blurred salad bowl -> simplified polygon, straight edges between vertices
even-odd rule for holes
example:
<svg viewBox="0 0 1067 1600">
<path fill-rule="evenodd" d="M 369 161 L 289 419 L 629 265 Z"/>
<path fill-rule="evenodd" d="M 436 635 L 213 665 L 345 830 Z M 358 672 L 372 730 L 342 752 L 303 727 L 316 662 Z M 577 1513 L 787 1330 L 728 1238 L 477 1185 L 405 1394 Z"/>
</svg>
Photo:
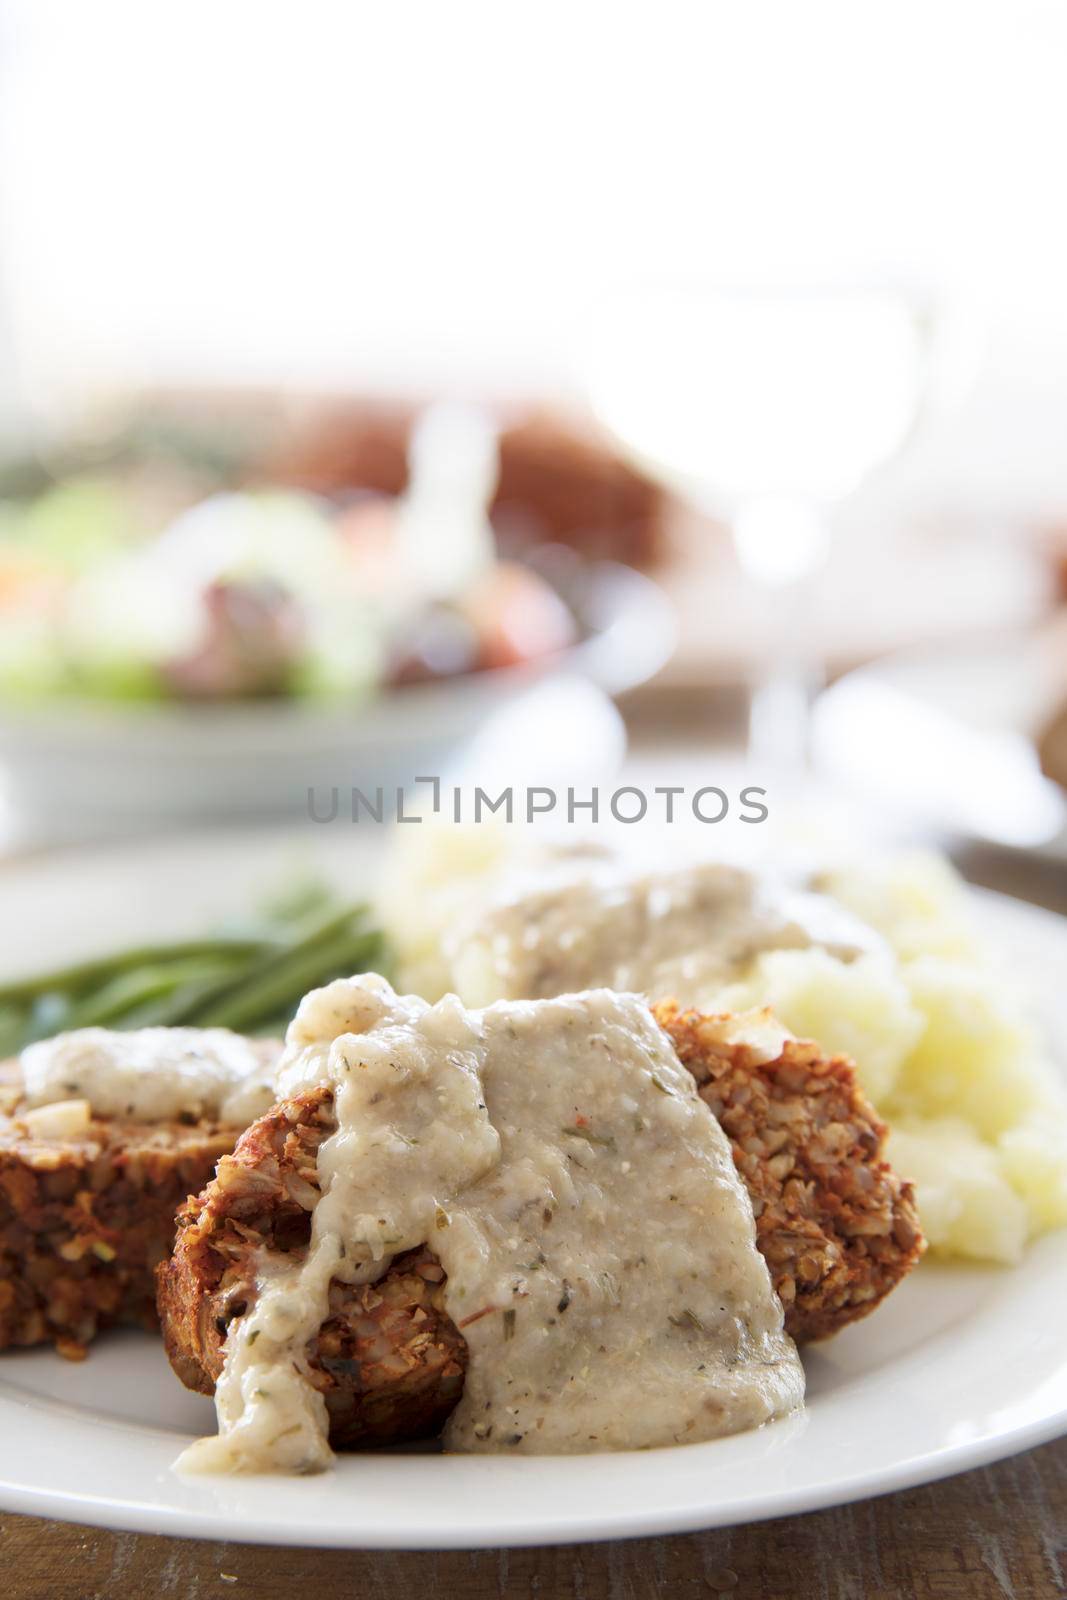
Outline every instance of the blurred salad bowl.
<svg viewBox="0 0 1067 1600">
<path fill-rule="evenodd" d="M 69 837 L 168 822 L 301 814 L 308 808 L 308 790 L 348 784 L 372 788 L 404 783 L 453 761 L 494 714 L 521 713 L 521 700 L 533 686 L 578 675 L 612 695 L 644 682 L 667 660 L 674 642 L 674 615 L 654 582 L 620 564 L 594 563 L 571 575 L 581 592 L 581 631 L 570 644 L 553 651 L 456 675 L 411 677 L 349 693 L 219 699 L 204 696 L 166 699 L 131 695 L 9 697 L 0 709 L 0 758 L 7 798 L 22 822 L 43 835 Z"/>
<path fill-rule="evenodd" d="M 499 470 L 497 433 L 486 414 L 440 403 L 426 410 L 410 437 L 407 486 L 398 497 L 355 490 L 326 497 L 299 489 L 223 487 L 155 465 L 71 474 L 32 496 L 0 502 L 0 754 L 14 806 L 39 832 L 75 834 L 159 820 L 295 812 L 319 784 L 397 784 L 445 761 L 489 716 L 546 675 L 577 674 L 613 693 L 642 681 L 663 663 L 674 638 L 665 600 L 652 583 L 625 567 L 587 561 L 570 548 L 542 545 L 520 560 L 502 560 L 488 514 Z"/>
</svg>

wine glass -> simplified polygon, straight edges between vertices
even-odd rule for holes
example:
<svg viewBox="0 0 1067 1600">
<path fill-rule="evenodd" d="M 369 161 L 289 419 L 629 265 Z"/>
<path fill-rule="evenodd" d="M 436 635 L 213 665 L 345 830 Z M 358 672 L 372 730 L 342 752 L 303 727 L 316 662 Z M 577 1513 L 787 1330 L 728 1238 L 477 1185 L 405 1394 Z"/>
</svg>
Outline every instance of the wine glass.
<svg viewBox="0 0 1067 1600">
<path fill-rule="evenodd" d="M 591 318 L 584 366 L 592 409 L 637 463 L 712 515 L 728 517 L 741 571 L 763 596 L 766 635 L 750 710 L 749 753 L 761 769 L 799 770 L 806 755 L 809 705 L 818 667 L 803 642 L 803 609 L 829 551 L 829 512 L 878 465 L 898 453 L 915 426 L 928 388 L 935 316 L 931 299 L 901 289 L 860 285 L 741 288 L 675 285 L 622 291 L 604 300 Z"/>
</svg>

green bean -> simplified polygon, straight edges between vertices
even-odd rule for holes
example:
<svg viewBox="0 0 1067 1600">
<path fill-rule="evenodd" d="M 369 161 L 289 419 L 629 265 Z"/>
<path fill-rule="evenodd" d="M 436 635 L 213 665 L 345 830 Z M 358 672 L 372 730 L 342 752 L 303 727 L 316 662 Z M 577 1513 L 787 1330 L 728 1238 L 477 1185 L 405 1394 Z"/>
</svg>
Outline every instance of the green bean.
<svg viewBox="0 0 1067 1600">
<path fill-rule="evenodd" d="M 45 993 L 75 993 L 118 973 L 145 965 L 152 965 L 193 956 L 220 954 L 253 957 L 277 945 L 277 938 L 270 940 L 265 937 L 232 939 L 217 936 L 203 939 L 156 945 L 144 945 L 72 965 L 52 972 L 40 973 L 0 985 L 0 1007 L 12 1002 L 28 1002 Z"/>
<path fill-rule="evenodd" d="M 303 921 L 286 941 L 268 950 L 250 963 L 248 968 L 236 981 L 243 982 L 283 969 L 299 952 L 326 941 L 351 925 L 354 920 L 363 915 L 363 908 L 348 906 L 340 908 L 334 903 L 324 912 L 320 910 Z M 232 976 L 223 979 L 205 991 L 193 992 L 185 1006 L 176 1008 L 169 1020 L 175 1024 L 212 1025 L 216 1009 L 215 1002 L 224 1003 L 236 983 Z"/>
<path fill-rule="evenodd" d="M 121 1026 L 127 1028 L 155 1026 L 219 1026 L 220 1007 L 228 1004 L 237 991 L 253 980 L 272 976 L 287 988 L 285 973 L 297 953 L 306 950 L 312 954 L 307 968 L 313 972 L 305 987 L 310 987 L 321 981 L 318 970 L 323 955 L 317 953 L 335 937 L 337 926 L 351 933 L 351 925 L 361 913 L 359 908 L 340 912 L 334 906 L 328 918 L 319 917 L 309 924 L 305 940 L 291 943 L 240 970 L 194 979 L 131 1010 L 121 1018 Z M 302 990 L 293 996 L 294 1004 L 289 1004 L 281 1021 L 282 1031 L 302 994 Z"/>
<path fill-rule="evenodd" d="M 211 1024 L 238 1029 L 254 1027 L 259 1020 L 273 1016 L 291 1001 L 298 1000 L 309 988 L 321 985 L 329 978 L 363 969 L 379 957 L 382 947 L 380 935 L 374 931 L 360 934 L 342 933 L 326 944 L 319 942 L 292 952 L 290 959 L 271 970 L 258 973 L 236 987 L 229 997 L 206 1009 Z"/>
<path fill-rule="evenodd" d="M 122 1030 L 151 1027 L 188 1026 L 212 1026 L 210 1017 L 203 1018 L 200 1014 L 219 993 L 223 987 L 217 975 L 185 982 L 169 992 L 147 1000 L 124 1015 L 118 1025 Z M 233 984 L 233 974 L 224 981 L 227 989 Z"/>
<path fill-rule="evenodd" d="M 257 923 L 232 924 L 215 937 L 139 947 L 0 985 L 0 1057 L 40 1038 L 75 1027 L 108 1026 L 123 1029 L 167 1025 L 226 1026 L 260 1032 L 282 1033 L 305 991 L 333 979 L 384 961 L 381 934 L 366 925 L 366 905 L 340 905 L 323 888 L 305 884 L 266 910 Z"/>
<path fill-rule="evenodd" d="M 171 994 L 177 989 L 195 981 L 231 979 L 239 969 L 237 963 L 240 958 L 228 954 L 224 959 L 210 960 L 206 957 L 189 957 L 163 964 L 149 964 L 120 973 L 103 986 L 75 1003 L 71 1008 L 65 1023 L 66 1028 L 113 1025 L 145 1003 Z"/>
</svg>

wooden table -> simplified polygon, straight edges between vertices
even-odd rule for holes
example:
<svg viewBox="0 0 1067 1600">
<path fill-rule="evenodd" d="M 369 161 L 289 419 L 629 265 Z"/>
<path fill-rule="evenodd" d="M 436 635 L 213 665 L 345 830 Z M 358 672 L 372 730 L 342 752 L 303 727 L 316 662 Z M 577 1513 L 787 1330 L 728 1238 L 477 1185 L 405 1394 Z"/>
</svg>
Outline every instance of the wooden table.
<svg viewBox="0 0 1067 1600">
<path fill-rule="evenodd" d="M 0 1517 L 0 1572 L 5 1600 L 206 1600 L 246 1596 L 261 1600 L 395 1600 L 528 1600 L 708 1600 L 717 1595 L 726 1600 L 1062 1600 L 1067 1594 L 1067 1438 L 1011 1460 L 935 1485 L 817 1514 L 694 1535 L 608 1544 L 465 1553 L 388 1553 L 279 1549 L 121 1534 L 21 1517 Z"/>
</svg>

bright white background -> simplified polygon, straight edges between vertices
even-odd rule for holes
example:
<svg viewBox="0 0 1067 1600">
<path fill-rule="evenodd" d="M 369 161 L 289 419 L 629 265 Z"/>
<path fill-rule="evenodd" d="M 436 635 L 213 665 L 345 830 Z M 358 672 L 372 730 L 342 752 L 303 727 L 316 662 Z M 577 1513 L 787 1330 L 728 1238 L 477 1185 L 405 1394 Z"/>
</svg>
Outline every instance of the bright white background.
<svg viewBox="0 0 1067 1600">
<path fill-rule="evenodd" d="M 142 380 L 222 378 L 387 387 L 573 388 L 576 339 L 591 301 L 609 285 L 655 276 L 905 275 L 983 309 L 989 331 L 986 366 L 968 404 L 904 466 L 904 479 L 1025 512 L 1067 507 L 1067 231 L 1064 202 L 1067 107 L 1067 6 L 1026 0 L 923 0 L 919 3 L 556 3 L 299 3 L 7 0 L 0 43 L 1 270 L 13 360 L 0 351 L 3 404 L 53 408 L 96 388 Z"/>
</svg>

